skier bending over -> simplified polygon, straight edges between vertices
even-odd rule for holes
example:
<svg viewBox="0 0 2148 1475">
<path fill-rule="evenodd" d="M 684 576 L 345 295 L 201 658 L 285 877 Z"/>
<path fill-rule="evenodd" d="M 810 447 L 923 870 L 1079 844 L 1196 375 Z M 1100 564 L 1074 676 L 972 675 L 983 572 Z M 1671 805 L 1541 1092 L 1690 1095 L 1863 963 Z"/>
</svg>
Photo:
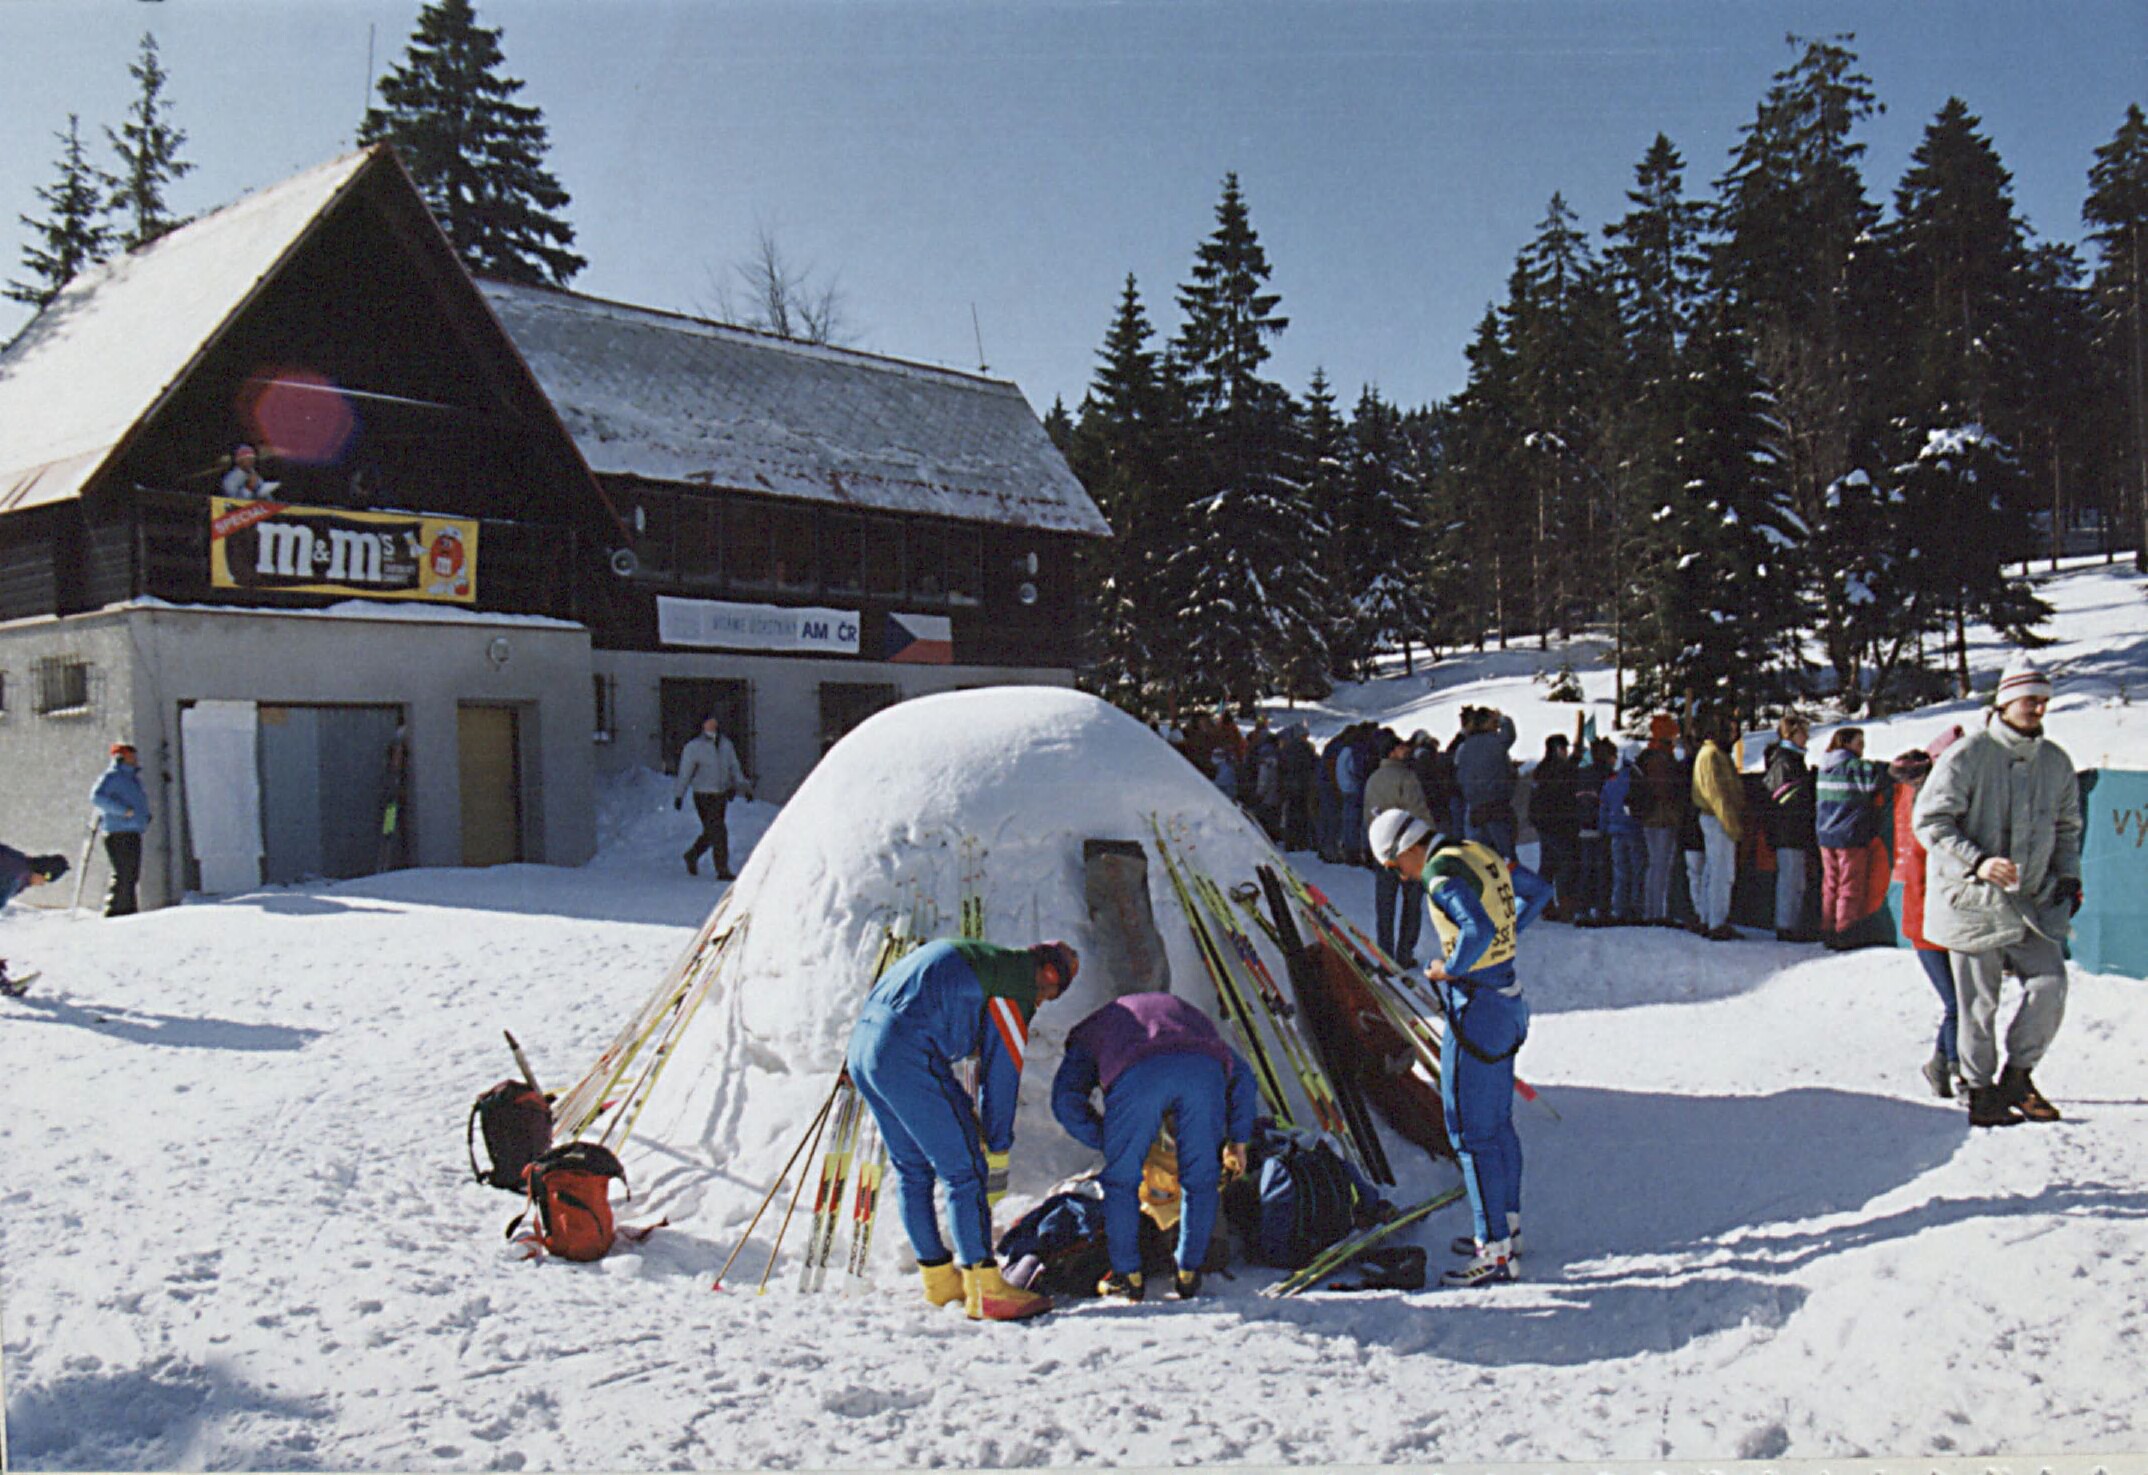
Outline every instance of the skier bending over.
<svg viewBox="0 0 2148 1475">
<path fill-rule="evenodd" d="M 1455 1244 L 1472 1258 L 1442 1276 L 1447 1285 L 1472 1286 L 1514 1279 L 1511 1262 L 1519 1252 L 1521 1147 L 1513 1125 L 1514 1057 L 1525 1039 L 1530 1015 L 1513 965 L 1517 935 L 1535 922 L 1554 893 L 1550 885 L 1525 867 L 1509 863 L 1480 841 L 1454 842 L 1405 811 L 1389 811 L 1373 820 L 1368 839 L 1377 862 L 1424 886 L 1427 908 L 1445 952 L 1424 970 L 1438 992 L 1448 1025 L 1442 1045 L 1441 1087 L 1447 1132 L 1456 1150 L 1473 1216 L 1473 1239 Z"/>
<path fill-rule="evenodd" d="M 0 843 L 0 908 L 4 908 L 22 889 L 55 881 L 67 874 L 69 863 L 65 856 L 57 854 L 31 856 Z M 18 984 L 9 979 L 5 959 L 0 959 L 0 992 L 12 997 L 19 997 L 27 985 L 27 978 Z"/>
<path fill-rule="evenodd" d="M 926 944 L 890 968 L 872 988 L 849 1042 L 846 1071 L 874 1115 L 901 1188 L 901 1218 L 918 1260 L 928 1302 L 936 1306 L 962 1299 L 971 1319 L 1016 1320 L 1050 1310 L 1050 1299 L 1006 1284 L 991 1253 L 991 1207 L 1003 1195 L 1030 1019 L 1038 1006 L 1060 996 L 1079 970 L 1079 955 L 1066 942 L 1050 941 L 1022 950 L 971 940 L 944 940 Z M 953 1074 L 953 1061 L 973 1056 L 980 1062 L 976 1109 Z M 934 1204 L 934 1179 L 944 1184 L 955 1247 L 952 1257 L 942 1238 Z"/>
<path fill-rule="evenodd" d="M 1174 1121 L 1181 1202 L 1174 1291 L 1182 1300 L 1196 1295 L 1215 1222 L 1223 1165 L 1242 1173 L 1259 1102 L 1253 1072 L 1197 1007 L 1167 992 L 1124 995 L 1092 1013 L 1071 1031 L 1051 1092 L 1052 1113 L 1074 1139 L 1106 1156 L 1101 1178 L 1111 1273 L 1098 1287 L 1098 1294 L 1139 1301 L 1144 1293 L 1140 1252 L 1139 1195 L 1145 1158 L 1168 1112 Z M 1091 1091 L 1103 1090 L 1103 1112 L 1092 1106 Z"/>
</svg>

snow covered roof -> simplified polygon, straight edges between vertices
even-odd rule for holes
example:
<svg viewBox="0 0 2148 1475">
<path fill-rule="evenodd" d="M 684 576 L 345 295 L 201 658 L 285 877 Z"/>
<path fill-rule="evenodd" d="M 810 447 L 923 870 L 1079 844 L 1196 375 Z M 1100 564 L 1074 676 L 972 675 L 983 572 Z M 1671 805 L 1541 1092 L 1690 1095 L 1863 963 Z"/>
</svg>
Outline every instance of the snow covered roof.
<svg viewBox="0 0 2148 1475">
<path fill-rule="evenodd" d="M 1110 527 L 1065 463 L 1016 385 L 1006 382 L 845 350 L 790 342 L 756 332 L 554 290 L 481 281 L 481 288 L 596 473 L 711 486 L 878 510 L 910 512 L 1104 537 Z"/>
<path fill-rule="evenodd" d="M 79 275 L 0 352 L 0 512 L 76 496 L 296 245 L 309 227 L 378 154 L 365 150 L 338 158 L 243 198 L 142 248 L 109 260 Z"/>
</svg>

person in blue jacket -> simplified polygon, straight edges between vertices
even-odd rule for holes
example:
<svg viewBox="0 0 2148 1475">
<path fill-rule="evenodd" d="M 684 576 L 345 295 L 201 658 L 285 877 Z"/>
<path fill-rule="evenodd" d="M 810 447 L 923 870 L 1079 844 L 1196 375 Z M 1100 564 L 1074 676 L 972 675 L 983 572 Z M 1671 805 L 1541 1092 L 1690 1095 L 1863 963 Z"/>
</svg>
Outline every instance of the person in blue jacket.
<svg viewBox="0 0 2148 1475">
<path fill-rule="evenodd" d="M 30 887 L 56 881 L 67 873 L 70 864 L 64 855 L 55 854 L 32 856 L 0 843 L 0 908 L 4 908 L 20 892 Z M 19 998 L 27 981 L 19 983 L 10 979 L 5 959 L 0 959 L 0 994 Z"/>
<path fill-rule="evenodd" d="M 1643 889 L 1648 861 L 1641 820 L 1629 800 L 1633 784 L 1637 781 L 1640 744 L 1628 743 L 1618 750 L 1616 769 L 1602 787 L 1599 803 L 1599 827 L 1608 840 L 1610 865 L 1610 894 L 1609 919 L 1623 924 L 1642 921 Z"/>
<path fill-rule="evenodd" d="M 1215 1223 L 1225 1160 L 1242 1173 L 1259 1103 L 1253 1071 L 1196 1006 L 1170 993 L 1148 992 L 1121 996 L 1089 1015 L 1070 1032 L 1050 1096 L 1054 1116 L 1075 1140 L 1105 1155 L 1102 1182 L 1111 1273 L 1098 1287 L 1099 1294 L 1138 1301 L 1145 1295 L 1138 1234 L 1143 1163 L 1167 1116 L 1173 1125 L 1181 1200 L 1174 1289 L 1181 1300 L 1197 1294 Z M 1102 1112 L 1091 1101 L 1096 1090 L 1102 1090 Z"/>
<path fill-rule="evenodd" d="M 111 872 L 104 913 L 108 917 L 131 915 L 138 910 L 137 890 L 141 867 L 143 835 L 152 818 L 148 797 L 140 779 L 136 749 L 123 740 L 110 745 L 111 763 L 94 786 L 90 799 L 99 814 L 104 836 L 104 845 Z"/>
<path fill-rule="evenodd" d="M 1056 998 L 1071 984 L 1080 966 L 1077 952 L 1063 941 L 1042 942 L 1024 950 L 964 939 L 929 942 L 889 968 L 872 987 L 850 1039 L 845 1069 L 879 1126 L 900 1190 L 901 1219 L 919 1262 L 927 1301 L 936 1306 L 962 1299 L 971 1319 L 1016 1320 L 1050 1310 L 1050 1300 L 1004 1282 L 991 1251 L 991 1208 L 1004 1193 L 1030 1020 L 1039 1006 Z M 954 1075 L 953 1062 L 972 1057 L 979 1061 L 976 1106 Z M 933 1200 L 936 1179 L 945 1189 L 953 1253 L 942 1238 Z"/>
<path fill-rule="evenodd" d="M 1441 1277 L 1449 1285 L 1472 1286 L 1511 1280 L 1519 1243 L 1522 1150 L 1512 1122 L 1515 1056 L 1527 1036 L 1529 1013 L 1513 963 L 1518 935 L 1536 921 L 1554 894 L 1551 886 L 1527 868 L 1506 861 L 1480 841 L 1453 842 L 1405 811 L 1389 811 L 1374 821 L 1368 838 L 1376 860 L 1424 887 L 1428 911 L 1445 951 L 1423 971 L 1438 991 L 1447 1022 L 1442 1045 L 1441 1086 L 1448 1135 L 1454 1146 L 1474 1218 L 1469 1260 Z"/>
</svg>

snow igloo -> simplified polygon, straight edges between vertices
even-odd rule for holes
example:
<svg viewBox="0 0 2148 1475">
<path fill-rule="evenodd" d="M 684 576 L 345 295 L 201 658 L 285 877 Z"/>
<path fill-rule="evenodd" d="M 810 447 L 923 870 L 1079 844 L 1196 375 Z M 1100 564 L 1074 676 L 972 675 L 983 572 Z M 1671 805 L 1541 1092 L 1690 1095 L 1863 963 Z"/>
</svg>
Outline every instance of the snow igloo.
<svg viewBox="0 0 2148 1475">
<path fill-rule="evenodd" d="M 824 757 L 759 842 L 722 905 L 732 935 L 709 990 L 683 1025 L 620 1153 L 635 1186 L 637 1208 L 724 1240 L 741 1228 L 796 1148 L 833 1083 L 889 927 L 914 921 L 920 940 L 958 935 L 965 894 L 981 904 L 985 940 L 1014 946 L 1063 937 L 1083 955 L 1076 985 L 1032 1021 L 1003 1225 L 1056 1182 L 1096 1161 L 1051 1119 L 1048 1095 L 1068 1031 L 1094 1008 L 1122 993 L 1166 986 L 1215 1017 L 1218 1000 L 1153 839 L 1153 815 L 1175 854 L 1227 886 L 1248 880 L 1276 854 L 1257 825 L 1154 732 L 1104 701 L 1070 689 L 999 686 L 923 697 L 881 711 L 846 736 Z M 1125 843 L 1141 846 L 1153 935 L 1128 947 L 1126 891 L 1092 915 L 1086 851 L 1091 841 L 1122 842 L 1116 875 L 1126 877 Z M 892 1222 L 876 1238 L 874 1257 L 883 1270 L 904 1251 Z"/>
</svg>

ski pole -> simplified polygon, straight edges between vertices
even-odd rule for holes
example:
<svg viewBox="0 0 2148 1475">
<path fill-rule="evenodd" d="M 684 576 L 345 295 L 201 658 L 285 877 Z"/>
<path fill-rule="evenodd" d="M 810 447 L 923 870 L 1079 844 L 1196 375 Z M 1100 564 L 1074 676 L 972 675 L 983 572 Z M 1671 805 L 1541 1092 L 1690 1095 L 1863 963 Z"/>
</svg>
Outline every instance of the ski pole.
<svg viewBox="0 0 2148 1475">
<path fill-rule="evenodd" d="M 721 1290 L 723 1278 L 744 1248 L 783 1182 L 815 1136 L 833 1107 L 841 1085 L 841 1076 L 813 1119 L 747 1225 L 740 1241 L 720 1269 L 712 1285 L 711 1290 Z"/>
<path fill-rule="evenodd" d="M 757 1287 L 757 1294 L 765 1294 L 767 1283 L 789 1223 L 801 1197 L 806 1174 L 801 1172 L 769 1257 Z M 814 1128 L 806 1154 L 806 1160 L 810 1162 L 813 1152 L 817 1148 L 827 1123 L 827 1113 L 825 1112 Z M 848 1082 L 840 1075 L 836 1086 L 839 1093 Z M 832 1107 L 834 1097 L 829 1100 Z"/>
<path fill-rule="evenodd" d="M 533 1091 L 542 1093 L 526 1055 L 511 1032 L 503 1029 L 503 1035 L 517 1065 L 525 1081 Z"/>
<path fill-rule="evenodd" d="M 80 910 L 86 883 L 87 870 L 102 823 L 101 812 L 92 815 L 77 868 L 77 880 L 69 910 L 71 916 Z"/>
</svg>

